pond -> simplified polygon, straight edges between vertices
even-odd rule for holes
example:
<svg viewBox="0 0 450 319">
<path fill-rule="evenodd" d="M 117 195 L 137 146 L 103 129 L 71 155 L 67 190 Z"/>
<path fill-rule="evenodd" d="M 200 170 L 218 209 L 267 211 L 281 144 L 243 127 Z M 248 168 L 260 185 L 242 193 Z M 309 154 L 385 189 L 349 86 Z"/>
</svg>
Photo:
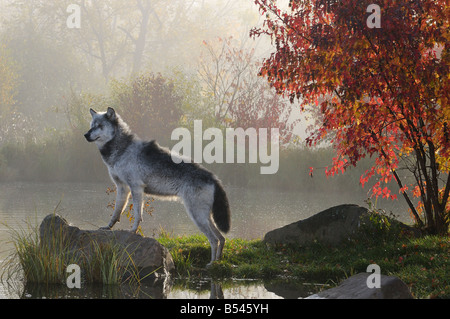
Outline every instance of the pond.
<svg viewBox="0 0 450 319">
<path fill-rule="evenodd" d="M 293 299 L 304 298 L 313 294 L 328 286 L 327 284 L 309 283 L 302 283 L 297 281 L 281 280 L 264 281 L 260 280 L 242 280 L 234 279 L 223 281 L 218 281 L 210 279 L 193 279 L 189 280 L 173 279 L 164 279 L 150 284 L 142 284 L 138 286 L 126 284 L 120 285 L 82 285 L 80 289 L 70 289 L 63 285 L 40 285 L 34 284 L 25 286 L 19 281 L 11 285 L 4 285 L 0 291 L 2 298 L 39 299 L 43 298 L 50 299 Z"/>
<path fill-rule="evenodd" d="M 96 229 L 108 223 L 112 210 L 108 205 L 114 201 L 114 194 L 108 194 L 107 189 L 112 184 L 80 183 L 2 183 L 0 189 L 0 261 L 6 260 L 14 248 L 11 239 L 11 229 L 27 229 L 28 225 L 37 226 L 45 216 L 55 211 L 73 224 L 84 229 Z M 225 282 L 216 282 L 206 278 L 201 280 L 182 281 L 174 279 L 134 289 L 129 286 L 113 287 L 88 287 L 76 291 L 61 287 L 24 287 L 19 277 L 15 282 L 0 283 L 0 298 L 36 298 L 40 297 L 55 298 L 148 298 L 208 298 L 212 297 L 237 298 L 294 298 L 305 297 L 319 290 L 322 284 L 302 283 L 288 280 L 267 282 L 250 280 L 229 280 Z M 365 206 L 365 193 L 336 193 L 318 194 L 226 187 L 232 213 L 232 228 L 226 237 L 231 238 L 257 239 L 263 238 L 266 232 L 296 221 L 307 218 L 323 210 L 336 205 L 352 203 Z M 158 236 L 161 230 L 177 235 L 191 235 L 199 232 L 187 215 L 181 202 L 156 200 L 150 204 L 153 208 L 152 214 L 144 214 L 144 220 L 141 224 L 145 236 Z M 410 218 L 405 204 L 401 201 L 387 202 L 378 205 L 395 213 L 401 221 L 410 223 Z M 124 216 L 121 222 L 114 227 L 117 229 L 128 229 L 132 226 Z"/>
</svg>

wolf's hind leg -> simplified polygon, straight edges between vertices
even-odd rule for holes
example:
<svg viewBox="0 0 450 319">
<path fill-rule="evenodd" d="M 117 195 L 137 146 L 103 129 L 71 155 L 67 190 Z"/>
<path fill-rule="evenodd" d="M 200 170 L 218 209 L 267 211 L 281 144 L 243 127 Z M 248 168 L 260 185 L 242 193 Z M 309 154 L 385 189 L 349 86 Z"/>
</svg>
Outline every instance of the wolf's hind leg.
<svg viewBox="0 0 450 319">
<path fill-rule="evenodd" d="M 224 237 L 220 232 L 213 221 L 211 217 L 210 218 L 210 227 L 213 232 L 218 240 L 218 246 L 216 251 L 215 260 L 218 261 L 221 259 L 224 246 L 225 242 L 225 238 Z"/>
<path fill-rule="evenodd" d="M 205 223 L 196 223 L 198 227 L 206 236 L 210 244 L 211 248 L 211 259 L 207 266 L 211 266 L 213 262 L 219 260 L 218 255 L 222 253 L 219 251 L 220 247 L 220 242 L 219 238 L 217 238 L 209 223 L 203 224 Z"/>
<path fill-rule="evenodd" d="M 221 240 L 220 237 L 224 238 L 222 236 L 218 237 L 216 233 L 211 226 L 215 226 L 212 222 L 210 214 L 210 209 L 208 205 L 203 205 L 193 204 L 185 201 L 186 211 L 187 209 L 188 214 L 202 233 L 206 236 L 210 244 L 211 248 L 211 261 L 207 264 L 207 268 L 209 266 L 220 257 L 221 251 L 218 251 L 224 246 L 220 244 Z"/>
</svg>

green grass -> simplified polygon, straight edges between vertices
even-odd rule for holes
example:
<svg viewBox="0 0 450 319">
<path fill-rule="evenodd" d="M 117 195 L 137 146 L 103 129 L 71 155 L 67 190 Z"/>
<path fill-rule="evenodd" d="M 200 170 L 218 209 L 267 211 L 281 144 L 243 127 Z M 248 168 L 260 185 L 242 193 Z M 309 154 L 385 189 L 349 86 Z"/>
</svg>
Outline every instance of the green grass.
<svg viewBox="0 0 450 319">
<path fill-rule="evenodd" d="M 336 247 L 327 246 L 316 243 L 306 246 L 284 245 L 269 246 L 260 240 L 228 239 L 225 245 L 223 259 L 206 270 L 205 266 L 210 260 L 210 247 L 206 237 L 198 235 L 173 237 L 166 233 L 162 233 L 159 237 L 159 241 L 170 250 L 175 264 L 177 273 L 179 278 L 199 277 L 264 279 L 287 278 L 309 282 L 324 283 L 335 285 L 344 279 L 360 272 L 366 272 L 367 266 L 374 263 L 380 265 L 382 274 L 387 275 L 397 276 L 409 286 L 412 293 L 416 298 L 450 298 L 450 241 L 448 237 L 427 236 L 419 239 L 400 237 L 394 239 L 390 236 L 379 240 L 365 238 L 355 239 Z"/>
</svg>

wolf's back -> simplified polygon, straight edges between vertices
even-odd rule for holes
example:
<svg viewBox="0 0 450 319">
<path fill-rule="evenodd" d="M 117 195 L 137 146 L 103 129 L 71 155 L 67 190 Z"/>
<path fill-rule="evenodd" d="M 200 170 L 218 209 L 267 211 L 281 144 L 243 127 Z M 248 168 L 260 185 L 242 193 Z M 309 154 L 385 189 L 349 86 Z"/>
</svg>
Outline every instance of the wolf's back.
<svg viewBox="0 0 450 319">
<path fill-rule="evenodd" d="M 213 218 L 217 226 L 222 232 L 226 233 L 230 230 L 231 222 L 231 214 L 228 199 L 223 187 L 219 181 L 215 181 L 215 187 L 213 207 L 212 208 Z"/>
</svg>

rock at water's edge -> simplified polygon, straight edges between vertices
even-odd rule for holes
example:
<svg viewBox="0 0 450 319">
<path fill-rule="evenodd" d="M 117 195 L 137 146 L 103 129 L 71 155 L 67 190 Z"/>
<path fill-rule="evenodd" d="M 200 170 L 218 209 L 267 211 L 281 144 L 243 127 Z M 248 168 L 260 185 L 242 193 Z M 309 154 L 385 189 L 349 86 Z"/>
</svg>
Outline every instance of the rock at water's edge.
<svg viewBox="0 0 450 319">
<path fill-rule="evenodd" d="M 347 240 L 357 233 L 363 224 L 370 225 L 370 213 L 368 209 L 354 204 L 346 204 L 333 207 L 318 213 L 310 217 L 271 231 L 266 234 L 263 241 L 270 244 L 296 244 L 303 245 L 312 243 L 316 241 L 328 245 L 337 245 L 344 240 Z M 420 236 L 420 231 L 412 227 L 406 225 L 394 219 L 390 219 L 391 223 L 396 225 L 403 231 L 413 236 Z"/>
<path fill-rule="evenodd" d="M 359 227 L 361 222 L 361 216 L 368 213 L 368 209 L 355 205 L 347 204 L 349 205 L 342 205 L 330 208 L 308 218 L 271 231 L 265 235 L 264 240 L 267 243 L 298 244 L 302 245 L 317 241 L 328 244 L 339 244 L 343 239 L 347 239 L 350 235 L 354 234 Z"/>
<path fill-rule="evenodd" d="M 163 275 L 168 275 L 174 268 L 172 257 L 169 251 L 155 239 L 142 236 L 128 231 L 120 230 L 115 231 L 105 230 L 82 230 L 79 228 L 71 225 L 63 218 L 56 214 L 52 214 L 45 217 L 40 226 L 40 238 L 41 244 L 54 245 L 55 234 L 59 234 L 63 241 L 62 246 L 68 247 L 70 252 L 81 253 L 89 260 L 94 241 L 100 246 L 111 244 L 111 243 L 120 245 L 130 256 L 139 270 L 141 278 L 146 277 L 146 275 L 151 274 L 148 278 L 154 278 Z"/>
<path fill-rule="evenodd" d="M 398 278 L 393 276 L 380 275 L 380 288 L 369 288 L 367 284 L 367 280 L 371 273 L 360 273 L 345 280 L 338 286 L 307 297 L 307 299 L 413 299 L 408 287 L 405 283 Z"/>
</svg>

